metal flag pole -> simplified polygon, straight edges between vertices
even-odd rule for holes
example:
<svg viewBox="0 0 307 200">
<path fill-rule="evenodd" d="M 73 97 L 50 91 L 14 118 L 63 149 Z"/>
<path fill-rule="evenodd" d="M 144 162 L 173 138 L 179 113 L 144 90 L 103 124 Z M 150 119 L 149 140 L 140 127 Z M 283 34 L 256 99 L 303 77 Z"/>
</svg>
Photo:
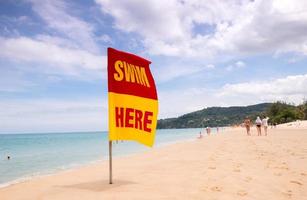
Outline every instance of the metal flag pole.
<svg viewBox="0 0 307 200">
<path fill-rule="evenodd" d="M 112 142 L 113 141 L 109 140 L 109 184 L 110 184 L 114 183 L 112 181 Z"/>
</svg>

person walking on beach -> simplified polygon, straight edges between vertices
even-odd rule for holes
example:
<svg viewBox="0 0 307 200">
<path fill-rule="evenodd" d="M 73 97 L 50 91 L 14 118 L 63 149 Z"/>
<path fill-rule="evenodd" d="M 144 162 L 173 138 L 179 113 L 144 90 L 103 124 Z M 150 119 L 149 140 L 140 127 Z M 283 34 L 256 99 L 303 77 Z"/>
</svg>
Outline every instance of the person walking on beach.
<svg viewBox="0 0 307 200">
<path fill-rule="evenodd" d="M 262 121 L 258 115 L 257 118 L 255 122 L 258 135 L 259 136 L 261 136 L 261 129 Z"/>
<path fill-rule="evenodd" d="M 269 117 L 267 117 L 265 116 L 262 120 L 262 125 L 264 128 L 265 136 L 267 136 L 268 123 Z"/>
<path fill-rule="evenodd" d="M 207 127 L 206 129 L 207 135 L 210 135 L 210 131 L 211 133 L 210 127 Z"/>
<path fill-rule="evenodd" d="M 244 121 L 244 125 L 246 129 L 247 133 L 248 136 L 252 135 L 250 133 L 251 121 L 248 116 L 247 116 Z"/>
</svg>

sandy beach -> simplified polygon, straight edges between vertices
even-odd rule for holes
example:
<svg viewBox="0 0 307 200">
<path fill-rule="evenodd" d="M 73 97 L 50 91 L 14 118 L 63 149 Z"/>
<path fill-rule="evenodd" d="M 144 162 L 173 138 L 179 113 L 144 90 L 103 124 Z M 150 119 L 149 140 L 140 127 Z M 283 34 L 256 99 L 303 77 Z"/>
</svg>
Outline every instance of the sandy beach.
<svg viewBox="0 0 307 200">
<path fill-rule="evenodd" d="M 58 173 L 54 175 L 37 178 L 0 189 L 0 200 L 31 199 L 61 199 L 65 200 L 70 199 L 265 199 L 305 199 L 307 195 L 307 128 L 297 128 L 289 126 L 281 127 L 274 129 L 269 129 L 269 136 L 256 137 L 256 129 L 252 129 L 253 136 L 247 137 L 243 128 L 234 128 L 221 133 L 193 141 L 183 142 L 162 147 L 150 149 L 146 152 L 114 159 L 114 184 L 108 185 L 108 162 L 103 162 L 72 170 Z"/>
</svg>

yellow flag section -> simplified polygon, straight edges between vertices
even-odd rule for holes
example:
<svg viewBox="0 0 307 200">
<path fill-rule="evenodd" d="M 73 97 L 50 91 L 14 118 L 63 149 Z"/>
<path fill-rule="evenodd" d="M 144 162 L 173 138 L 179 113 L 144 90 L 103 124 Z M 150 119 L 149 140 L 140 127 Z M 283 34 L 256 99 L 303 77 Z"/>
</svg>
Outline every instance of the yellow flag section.
<svg viewBox="0 0 307 200">
<path fill-rule="evenodd" d="M 118 94 L 110 92 L 109 95 L 109 131 L 109 140 L 134 140 L 148 146 L 152 146 L 154 142 L 155 134 L 155 130 L 157 122 L 158 101 L 156 100 L 139 97 L 123 94 Z"/>
<path fill-rule="evenodd" d="M 149 64 L 152 62 L 132 54 L 116 50 L 112 48 L 108 48 L 108 81 L 109 117 L 109 140 L 133 140 L 148 146 L 153 146 L 154 142 L 157 122 L 158 108 L 158 102 L 156 89 L 153 77 L 150 71 Z"/>
</svg>

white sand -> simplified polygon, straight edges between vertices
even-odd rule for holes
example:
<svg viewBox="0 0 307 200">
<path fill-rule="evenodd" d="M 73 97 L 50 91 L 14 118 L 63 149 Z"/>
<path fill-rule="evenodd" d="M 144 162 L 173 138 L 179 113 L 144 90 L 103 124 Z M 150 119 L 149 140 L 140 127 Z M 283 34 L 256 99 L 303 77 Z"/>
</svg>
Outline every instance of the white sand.
<svg viewBox="0 0 307 200">
<path fill-rule="evenodd" d="M 298 121 L 283 124 L 277 125 L 278 128 L 289 129 L 287 128 L 293 129 L 291 128 L 300 129 L 307 129 L 307 120 L 304 121 L 300 120 L 296 120 Z"/>
</svg>

